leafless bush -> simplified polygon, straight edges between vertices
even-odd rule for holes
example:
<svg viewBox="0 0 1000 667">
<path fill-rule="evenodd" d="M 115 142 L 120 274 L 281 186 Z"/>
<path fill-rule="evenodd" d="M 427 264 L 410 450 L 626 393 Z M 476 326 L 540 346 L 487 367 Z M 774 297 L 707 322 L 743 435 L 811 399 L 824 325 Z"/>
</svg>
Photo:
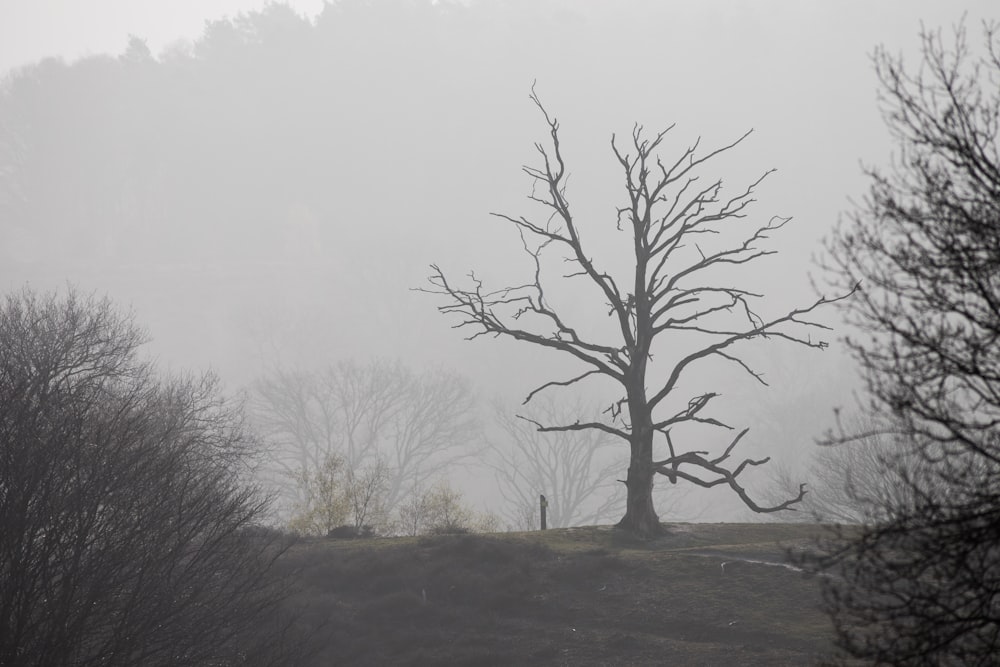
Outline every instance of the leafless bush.
<svg viewBox="0 0 1000 667">
<path fill-rule="evenodd" d="M 26 289 L 0 305 L 0 665 L 216 665 L 248 662 L 248 629 L 265 620 L 279 592 L 266 576 L 282 549 L 276 537 L 252 530 L 264 517 L 267 500 L 248 480 L 247 461 L 256 445 L 243 426 L 239 408 L 221 399 L 215 378 L 160 379 L 136 353 L 145 336 L 106 300 L 82 297 L 71 290 L 66 296 L 38 295 Z"/>
<path fill-rule="evenodd" d="M 504 526 L 498 515 L 489 512 L 481 513 L 469 506 L 463 494 L 445 481 L 439 481 L 427 490 L 415 489 L 398 509 L 396 527 L 399 532 L 406 535 L 501 532 Z"/>
</svg>

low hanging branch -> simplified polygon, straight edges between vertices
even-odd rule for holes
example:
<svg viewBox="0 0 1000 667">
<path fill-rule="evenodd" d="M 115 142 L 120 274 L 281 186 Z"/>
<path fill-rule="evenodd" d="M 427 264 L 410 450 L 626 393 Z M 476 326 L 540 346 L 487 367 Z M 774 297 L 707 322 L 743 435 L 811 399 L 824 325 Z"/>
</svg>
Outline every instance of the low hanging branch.
<svg viewBox="0 0 1000 667">
<path fill-rule="evenodd" d="M 622 397 L 604 411 L 609 420 L 553 424 L 534 423 L 541 432 L 599 430 L 630 443 L 627 514 L 618 525 L 646 535 L 661 530 L 651 500 L 653 476 L 657 473 L 704 487 L 727 485 L 755 512 L 786 510 L 801 500 L 805 492 L 775 506 L 756 505 L 736 479 L 747 467 L 765 464 L 767 460 L 746 459 L 729 469 L 725 464 L 746 431 L 739 433 L 721 457 L 711 459 L 703 452 L 675 452 L 669 428 L 687 423 L 726 429 L 732 428 L 704 412 L 717 393 L 692 397 L 685 409 L 665 418 L 655 416 L 667 398 L 675 399 L 679 381 L 696 362 L 712 358 L 727 360 L 765 386 L 764 378 L 737 355 L 736 344 L 754 339 L 786 341 L 822 350 L 828 343 L 810 336 L 811 331 L 829 329 L 808 317 L 823 305 L 847 298 L 856 288 L 833 298 L 823 297 L 775 318 L 761 318 L 751 305 L 764 295 L 717 283 L 709 273 L 719 267 L 745 265 L 776 252 L 763 244 L 791 220 L 775 216 L 747 232 L 742 229 L 756 189 L 771 170 L 734 196 L 724 199 L 721 179 L 700 187 L 698 172 L 707 161 L 741 144 L 751 132 L 720 148 L 699 156 L 697 141 L 674 162 L 666 165 L 656 151 L 672 126 L 649 140 L 640 125 L 631 131 L 630 152 L 622 152 L 614 135 L 611 148 L 623 171 L 627 204 L 617 209 L 617 229 L 630 234 L 635 260 L 626 289 L 588 253 L 566 194 L 566 171 L 557 124 L 532 90 L 531 98 L 548 124 L 551 147 L 535 144 L 543 166 L 522 168 L 534 183 L 529 199 L 547 209 L 544 223 L 503 214 L 493 214 L 515 226 L 535 269 L 528 283 L 490 290 L 471 272 L 467 286 L 454 285 L 436 264 L 423 291 L 445 297 L 439 312 L 459 318 L 454 328 L 470 329 L 469 341 L 483 335 L 505 336 L 570 355 L 584 364 L 584 370 L 569 379 L 548 381 L 528 393 L 525 404 L 545 389 L 571 386 L 593 377 L 607 377 L 622 388 Z M 616 341 L 591 340 L 549 301 L 547 289 L 552 279 L 543 270 L 543 258 L 559 252 L 573 268 L 558 279 L 585 283 L 604 303 L 593 311 L 615 319 Z M 654 341 L 666 332 L 696 333 L 705 343 L 673 364 L 663 383 L 647 391 Z M 654 439 L 662 434 L 671 456 L 654 461 Z M 733 240 L 719 246 L 722 234 Z"/>
<path fill-rule="evenodd" d="M 737 478 L 747 466 L 759 466 L 768 463 L 770 456 L 758 460 L 744 459 L 732 472 L 721 465 L 730 455 L 732 451 L 739 442 L 750 430 L 746 427 L 734 438 L 721 456 L 713 459 L 706 459 L 707 452 L 688 452 L 676 456 L 668 430 L 665 434 L 672 455 L 668 458 L 654 463 L 657 472 L 666 476 L 673 484 L 678 479 L 683 479 L 702 488 L 710 488 L 724 484 L 730 487 L 750 510 L 760 513 L 770 513 L 788 509 L 803 499 L 806 493 L 805 484 L 800 484 L 797 496 L 772 506 L 760 506 L 750 498 L 745 489 L 738 483 Z M 681 463 L 688 463 L 716 475 L 715 479 L 706 480 L 694 474 L 677 469 Z"/>
</svg>

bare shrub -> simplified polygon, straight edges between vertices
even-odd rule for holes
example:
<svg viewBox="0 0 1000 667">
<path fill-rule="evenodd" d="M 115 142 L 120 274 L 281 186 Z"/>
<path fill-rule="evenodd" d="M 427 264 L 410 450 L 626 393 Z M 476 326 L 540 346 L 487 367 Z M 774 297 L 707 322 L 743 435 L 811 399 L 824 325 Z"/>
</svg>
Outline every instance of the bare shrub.
<svg viewBox="0 0 1000 667">
<path fill-rule="evenodd" d="M 264 626 L 280 592 L 267 574 L 283 549 L 280 537 L 254 528 L 265 518 L 267 499 L 249 479 L 249 463 L 257 444 L 244 427 L 240 407 L 222 399 L 215 377 L 161 378 L 136 353 L 146 336 L 108 301 L 69 293 L 40 295 L 27 289 L 8 297 L 0 308 L 0 665 L 218 665 L 243 661 L 249 647 L 268 642 L 268 632 L 252 640 L 247 629 Z"/>
</svg>

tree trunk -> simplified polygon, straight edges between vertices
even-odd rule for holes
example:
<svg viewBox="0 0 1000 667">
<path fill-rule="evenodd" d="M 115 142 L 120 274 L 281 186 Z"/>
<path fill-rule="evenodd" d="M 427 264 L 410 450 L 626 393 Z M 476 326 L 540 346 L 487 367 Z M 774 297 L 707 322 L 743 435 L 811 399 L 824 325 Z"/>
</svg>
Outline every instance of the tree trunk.
<svg viewBox="0 0 1000 667">
<path fill-rule="evenodd" d="M 662 534 L 663 530 L 652 502 L 652 494 L 654 475 L 652 467 L 652 432 L 632 443 L 632 454 L 626 482 L 627 492 L 626 513 L 616 526 L 643 537 L 650 537 Z"/>
</svg>

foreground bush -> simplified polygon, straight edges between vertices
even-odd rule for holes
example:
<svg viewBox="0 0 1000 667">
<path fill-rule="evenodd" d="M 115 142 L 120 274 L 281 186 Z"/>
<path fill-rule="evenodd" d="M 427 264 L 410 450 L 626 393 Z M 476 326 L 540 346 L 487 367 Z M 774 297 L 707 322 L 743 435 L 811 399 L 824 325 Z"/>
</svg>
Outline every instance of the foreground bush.
<svg viewBox="0 0 1000 667">
<path fill-rule="evenodd" d="M 256 650 L 245 635 L 252 626 L 263 645 L 277 591 L 268 571 L 281 551 L 278 536 L 252 528 L 262 518 L 267 502 L 245 477 L 253 441 L 243 429 L 239 410 L 221 400 L 214 378 L 161 379 L 136 354 L 145 336 L 108 302 L 76 296 L 39 295 L 27 290 L 9 297 L 0 308 L 0 665 L 75 665 L 248 664 L 248 655 L 274 657 Z"/>
</svg>

